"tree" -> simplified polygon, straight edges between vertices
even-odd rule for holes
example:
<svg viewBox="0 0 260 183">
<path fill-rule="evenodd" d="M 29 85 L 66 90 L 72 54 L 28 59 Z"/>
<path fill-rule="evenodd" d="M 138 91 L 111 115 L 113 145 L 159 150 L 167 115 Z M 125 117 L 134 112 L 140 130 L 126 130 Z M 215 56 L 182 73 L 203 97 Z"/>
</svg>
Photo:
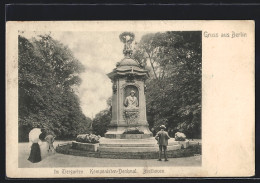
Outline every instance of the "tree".
<svg viewBox="0 0 260 183">
<path fill-rule="evenodd" d="M 177 131 L 181 131 L 187 134 L 188 137 L 200 137 L 201 133 L 201 32 L 186 32 L 169 32 L 150 34 L 145 35 L 138 44 L 133 56 L 142 65 L 149 65 L 151 78 L 146 81 L 147 89 L 147 117 L 150 128 L 156 128 L 162 124 L 167 125 L 172 135 Z"/>
<path fill-rule="evenodd" d="M 79 75 L 84 69 L 83 65 L 75 58 L 69 48 L 55 40 L 49 35 L 41 35 L 38 39 L 34 38 L 29 40 L 21 36 L 18 39 L 19 48 L 18 52 L 19 70 L 18 76 L 19 88 L 19 140 L 23 141 L 28 139 L 28 133 L 32 128 L 37 127 L 42 128 L 49 133 L 54 133 L 59 138 L 68 138 L 75 137 L 78 133 L 82 133 L 89 130 L 91 122 L 90 118 L 85 117 L 81 110 L 78 96 L 76 95 L 74 91 L 81 82 Z"/>
<path fill-rule="evenodd" d="M 109 125 L 112 118 L 112 97 L 109 97 L 106 102 L 107 104 L 107 108 L 98 113 L 93 120 L 93 124 L 92 125 L 94 134 L 102 136 L 106 133 L 108 129 L 108 125 Z"/>
<path fill-rule="evenodd" d="M 104 110 L 98 113 L 93 120 L 93 130 L 94 134 L 102 136 L 107 132 L 108 126 L 110 122 L 112 117 L 111 115 L 112 115 L 110 110 L 106 109 L 107 110 Z"/>
</svg>

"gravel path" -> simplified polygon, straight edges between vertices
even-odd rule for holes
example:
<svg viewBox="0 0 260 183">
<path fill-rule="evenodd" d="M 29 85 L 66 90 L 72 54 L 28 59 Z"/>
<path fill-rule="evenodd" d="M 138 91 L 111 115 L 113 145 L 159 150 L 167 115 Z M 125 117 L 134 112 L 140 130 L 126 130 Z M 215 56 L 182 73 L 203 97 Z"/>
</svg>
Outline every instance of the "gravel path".
<svg viewBox="0 0 260 183">
<path fill-rule="evenodd" d="M 28 143 L 19 143 L 19 168 L 49 167 L 51 168 L 58 167 L 142 167 L 146 166 L 150 167 L 167 166 L 201 166 L 201 156 L 197 156 L 182 158 L 170 158 L 168 162 L 161 161 L 161 162 L 154 159 L 149 160 L 131 159 L 111 159 L 101 158 L 83 157 L 79 156 L 67 155 L 56 153 L 52 154 L 47 152 L 47 145 L 44 141 L 40 147 L 41 151 L 42 161 L 38 163 L 32 163 L 26 159 L 29 157 L 30 149 Z M 57 146 L 57 144 L 66 143 L 63 141 L 56 141 L 53 146 Z"/>
</svg>

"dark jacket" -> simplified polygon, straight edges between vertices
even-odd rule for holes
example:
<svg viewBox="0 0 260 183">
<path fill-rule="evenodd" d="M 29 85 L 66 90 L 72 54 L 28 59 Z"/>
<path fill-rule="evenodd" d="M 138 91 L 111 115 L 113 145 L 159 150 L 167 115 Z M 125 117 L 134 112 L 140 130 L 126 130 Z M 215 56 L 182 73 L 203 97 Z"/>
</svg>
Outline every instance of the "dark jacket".
<svg viewBox="0 0 260 183">
<path fill-rule="evenodd" d="M 158 142 L 159 145 L 162 145 L 167 146 L 168 144 L 168 139 L 170 139 L 170 138 L 167 132 L 162 130 L 160 131 L 156 134 L 155 138 Z"/>
</svg>

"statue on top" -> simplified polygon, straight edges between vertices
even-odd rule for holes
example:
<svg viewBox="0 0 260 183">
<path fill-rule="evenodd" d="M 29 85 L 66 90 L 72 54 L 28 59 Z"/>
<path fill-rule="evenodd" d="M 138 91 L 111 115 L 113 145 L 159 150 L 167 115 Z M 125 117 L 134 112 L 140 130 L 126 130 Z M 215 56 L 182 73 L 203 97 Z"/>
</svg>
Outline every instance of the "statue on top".
<svg viewBox="0 0 260 183">
<path fill-rule="evenodd" d="M 134 33 L 130 32 L 123 32 L 119 37 L 122 43 L 123 41 L 124 45 L 123 55 L 124 53 L 124 55 L 129 57 L 131 56 L 133 52 L 132 47 L 132 43 L 135 38 L 135 37 Z"/>
</svg>

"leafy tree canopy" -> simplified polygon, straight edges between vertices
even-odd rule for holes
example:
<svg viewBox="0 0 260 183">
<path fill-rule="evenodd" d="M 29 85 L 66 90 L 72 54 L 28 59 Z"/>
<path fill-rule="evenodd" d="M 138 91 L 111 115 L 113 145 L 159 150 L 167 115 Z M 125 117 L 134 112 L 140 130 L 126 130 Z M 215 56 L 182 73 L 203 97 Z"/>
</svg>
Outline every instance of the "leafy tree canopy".
<svg viewBox="0 0 260 183">
<path fill-rule="evenodd" d="M 148 68 L 150 71 L 151 78 L 146 82 L 147 88 L 146 99 L 147 97 L 147 116 L 150 127 L 155 129 L 162 124 L 167 125 L 171 135 L 178 131 L 186 133 L 188 137 L 194 137 L 199 138 L 201 135 L 201 32 L 167 32 L 144 35 L 134 51 L 133 58 L 139 62 L 141 66 Z"/>
<path fill-rule="evenodd" d="M 18 59 L 19 63 L 19 72 L 18 76 L 19 86 L 19 140 L 27 140 L 29 131 L 35 127 L 43 128 L 48 133 L 54 133 L 59 138 L 67 138 L 76 136 L 79 133 L 85 133 L 89 130 L 91 123 L 91 119 L 84 116 L 81 110 L 78 96 L 75 93 L 77 87 L 81 82 L 79 75 L 84 69 L 83 65 L 74 57 L 70 49 L 54 39 L 49 35 L 41 35 L 38 40 L 34 38 L 29 40 L 19 35 L 18 41 L 19 47 Z"/>
</svg>

